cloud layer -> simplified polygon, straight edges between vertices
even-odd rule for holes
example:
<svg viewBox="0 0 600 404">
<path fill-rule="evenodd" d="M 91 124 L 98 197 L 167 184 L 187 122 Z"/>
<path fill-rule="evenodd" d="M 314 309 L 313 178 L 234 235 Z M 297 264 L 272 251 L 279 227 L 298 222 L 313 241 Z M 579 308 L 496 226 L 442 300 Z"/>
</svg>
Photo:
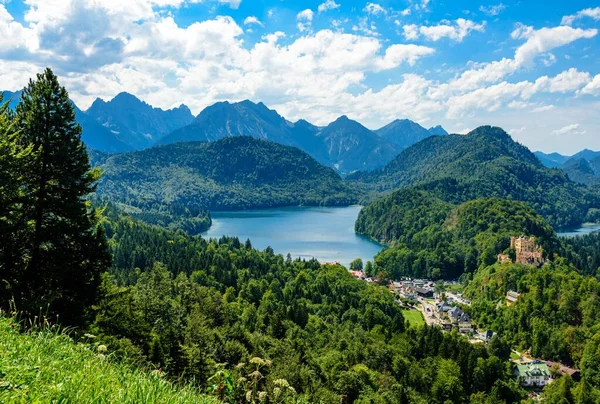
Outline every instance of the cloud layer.
<svg viewBox="0 0 600 404">
<path fill-rule="evenodd" d="M 290 119 L 307 118 L 318 124 L 326 124 L 343 113 L 372 126 L 379 126 L 394 118 L 407 117 L 421 122 L 444 123 L 452 128 L 475 127 L 479 122 L 478 117 L 501 111 L 528 111 L 542 115 L 556 108 L 556 101 L 544 98 L 550 96 L 572 97 L 580 102 L 584 97 L 600 97 L 600 74 L 572 67 L 526 79 L 513 80 L 513 76 L 531 72 L 538 66 L 556 64 L 556 49 L 597 37 L 598 29 L 581 27 L 574 22 L 600 19 L 600 8 L 583 10 L 564 17 L 558 26 L 540 27 L 518 24 L 504 40 L 514 49 L 509 56 L 486 62 L 469 62 L 454 68 L 449 75 L 420 69 L 419 65 L 439 54 L 442 47 L 463 42 L 469 37 L 486 34 L 489 23 L 464 18 L 421 24 L 401 23 L 414 13 L 428 13 L 432 6 L 428 1 L 413 2 L 408 9 L 396 10 L 368 1 L 345 30 L 342 19 L 332 20 L 330 27 L 323 28 L 323 23 L 345 8 L 343 2 L 325 0 L 316 8 L 296 11 L 295 32 L 269 31 L 269 18 L 247 15 L 238 21 L 226 14 L 185 25 L 178 24 L 171 11 L 203 0 L 26 0 L 27 9 L 22 22 L 17 21 L 0 2 L 0 76 L 5 87 L 12 90 L 22 87 L 27 79 L 47 65 L 55 69 L 77 103 L 85 108 L 97 97 L 110 98 L 121 91 L 128 91 L 154 105 L 168 108 L 185 102 L 195 113 L 216 101 L 250 99 L 264 102 Z M 395 23 L 399 30 L 397 38 L 383 38 L 377 30 L 377 25 Z M 223 12 L 240 7 L 240 0 L 204 0 L 206 4 L 225 4 Z M 497 16 L 507 8 L 501 3 L 478 9 L 486 15 Z M 255 28 L 264 31 L 263 36 L 249 43 L 246 35 Z M 369 83 L 378 75 L 390 76 L 389 82 L 373 86 Z M 546 130 L 547 135 L 571 126 L 557 122 L 555 128 Z M 582 120 L 572 133 L 589 132 Z M 533 127 L 515 121 L 515 128 Z"/>
</svg>

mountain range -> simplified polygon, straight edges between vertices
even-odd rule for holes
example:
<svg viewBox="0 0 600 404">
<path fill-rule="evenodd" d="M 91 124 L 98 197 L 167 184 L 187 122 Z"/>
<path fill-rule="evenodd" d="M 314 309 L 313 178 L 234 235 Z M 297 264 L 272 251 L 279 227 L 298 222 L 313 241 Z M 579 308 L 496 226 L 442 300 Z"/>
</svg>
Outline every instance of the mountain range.
<svg viewBox="0 0 600 404">
<path fill-rule="evenodd" d="M 219 102 L 206 108 L 195 118 L 188 107 L 184 105 L 168 110 L 153 107 L 130 94 L 122 92 L 109 101 L 97 98 L 88 110 L 83 111 L 76 107 L 77 119 L 83 129 L 83 139 L 89 148 L 105 152 L 114 153 L 145 149 L 153 146 L 188 141 L 213 141 L 232 136 L 248 136 L 300 148 L 322 164 L 331 167 L 344 174 L 360 170 L 365 171 L 376 169 L 390 161 L 402 150 L 428 137 L 448 135 L 441 125 L 427 129 L 409 119 L 397 120 L 377 130 L 371 130 L 343 115 L 325 127 L 316 126 L 305 120 L 290 122 L 261 102 L 255 103 L 248 100 L 235 103 Z M 6 99 L 12 98 L 11 106 L 15 107 L 21 94 L 6 92 Z"/>
<path fill-rule="evenodd" d="M 566 156 L 556 153 L 546 154 L 542 152 L 536 152 L 534 153 L 545 166 L 553 168 L 560 168 L 567 172 L 570 179 L 575 182 L 587 185 L 594 184 L 600 184 L 600 151 L 594 151 L 585 149 L 580 152 L 572 156 Z"/>
<path fill-rule="evenodd" d="M 305 120 L 290 122 L 262 103 L 255 103 L 248 100 L 236 103 L 221 102 L 206 108 L 188 125 L 177 130 L 162 138 L 158 143 L 163 144 L 185 141 L 213 141 L 226 137 L 243 135 L 297 147 L 306 152 L 322 164 L 335 168 L 340 172 L 345 173 L 361 170 L 371 170 L 381 166 L 396 156 L 399 151 L 427 137 L 434 135 L 447 135 L 446 131 L 439 126 L 428 130 L 409 120 L 395 121 L 381 129 L 373 131 L 346 116 L 342 116 L 325 127 L 318 127 Z"/>
</svg>

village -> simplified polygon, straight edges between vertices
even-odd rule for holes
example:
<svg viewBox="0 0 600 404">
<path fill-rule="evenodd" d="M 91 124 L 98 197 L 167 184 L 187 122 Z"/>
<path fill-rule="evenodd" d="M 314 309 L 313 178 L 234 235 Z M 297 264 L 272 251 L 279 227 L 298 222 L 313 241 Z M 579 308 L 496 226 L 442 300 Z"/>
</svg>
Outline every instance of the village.
<svg viewBox="0 0 600 404">
<path fill-rule="evenodd" d="M 448 282 L 425 279 L 404 278 L 399 280 L 389 282 L 388 287 L 389 291 L 395 295 L 397 303 L 405 309 L 405 316 L 410 324 L 419 325 L 437 326 L 446 331 L 456 331 L 468 337 L 471 343 L 489 343 L 495 334 L 492 330 L 479 330 L 463 308 L 471 306 L 471 302 L 459 292 L 462 288 L 459 282 L 455 281 Z M 514 375 L 521 385 L 532 390 L 532 397 L 536 395 L 535 391 L 539 390 L 558 377 L 567 374 L 574 380 L 578 381 L 580 376 L 579 370 L 567 367 L 562 364 L 530 357 L 527 353 L 512 351 L 511 360 L 515 364 Z M 509 254 L 498 254 L 498 263 L 517 263 L 523 265 L 539 267 L 546 263 L 542 248 L 537 245 L 534 237 L 511 237 Z M 518 291 L 508 290 L 503 301 L 497 304 L 516 305 L 521 295 Z M 355 278 L 368 282 L 376 282 L 376 280 L 366 276 L 364 272 L 355 270 L 350 272 Z"/>
</svg>

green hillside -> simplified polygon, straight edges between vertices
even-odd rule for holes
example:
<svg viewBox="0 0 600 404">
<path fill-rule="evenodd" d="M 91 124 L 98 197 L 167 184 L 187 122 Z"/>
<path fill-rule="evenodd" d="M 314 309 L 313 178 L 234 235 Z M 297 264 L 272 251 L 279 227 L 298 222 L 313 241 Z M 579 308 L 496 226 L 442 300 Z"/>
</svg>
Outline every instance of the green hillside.
<svg viewBox="0 0 600 404">
<path fill-rule="evenodd" d="M 392 246 L 377 255 L 375 259 L 375 272 L 394 279 L 404 276 L 453 279 L 465 273 L 472 273 L 482 265 L 490 265 L 496 261 L 497 254 L 509 247 L 510 236 L 524 234 L 536 236 L 546 252 L 550 254 L 558 249 L 558 241 L 551 226 L 527 204 L 521 202 L 497 199 L 482 199 L 470 201 L 457 206 L 444 202 L 426 191 L 415 189 L 407 189 L 398 191 L 373 203 L 362 210 L 356 222 L 356 231 Z"/>
<path fill-rule="evenodd" d="M 527 202 L 557 228 L 572 227 L 585 221 L 589 208 L 600 205 L 598 197 L 586 188 L 572 182 L 563 171 L 544 167 L 532 152 L 515 142 L 501 128 L 484 126 L 464 135 L 453 135 L 428 138 L 405 150 L 392 162 L 380 169 L 369 173 L 358 173 L 347 179 L 368 191 L 380 194 L 404 187 L 415 186 L 428 190 L 446 202 L 461 203 L 472 199 L 493 197 Z"/>
<path fill-rule="evenodd" d="M 174 404 L 195 403 L 216 403 L 212 398 L 201 394 L 194 388 L 187 386 L 176 386 L 169 382 L 158 372 L 145 372 L 126 365 L 117 363 L 104 351 L 104 347 L 93 343 L 93 339 L 84 337 L 86 343 L 76 343 L 65 334 L 48 329 L 39 331 L 33 330 L 26 334 L 17 331 L 21 328 L 11 319 L 0 316 L 0 403 L 166 403 Z"/>
<path fill-rule="evenodd" d="M 180 217 L 197 218 L 197 226 L 189 226 L 194 234 L 208 227 L 207 210 L 226 210 L 263 208 L 283 206 L 324 205 L 347 205 L 357 202 L 354 194 L 333 169 L 324 167 L 307 154 L 295 148 L 248 137 L 228 137 L 215 142 L 200 142 L 178 143 L 130 153 L 111 155 L 96 153 L 92 155 L 93 163 L 101 166 L 105 173 L 96 191 L 98 197 L 119 203 L 127 211 L 150 223 L 163 225 L 174 217 L 175 227 L 181 226 Z"/>
</svg>

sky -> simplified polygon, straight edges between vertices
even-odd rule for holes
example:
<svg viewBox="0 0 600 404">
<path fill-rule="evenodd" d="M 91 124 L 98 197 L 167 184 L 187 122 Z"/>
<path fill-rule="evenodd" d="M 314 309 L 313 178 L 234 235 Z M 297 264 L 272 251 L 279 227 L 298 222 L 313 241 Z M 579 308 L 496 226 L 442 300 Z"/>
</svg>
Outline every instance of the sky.
<svg viewBox="0 0 600 404">
<path fill-rule="evenodd" d="M 372 0 L 0 0 L 0 89 L 15 91 L 48 66 L 54 70 L 76 104 L 85 111 L 97 97 L 108 100 L 124 90 L 155 106 L 167 109 L 185 103 L 196 114 L 216 101 L 260 100 L 289 120 L 305 119 L 317 125 L 325 125 L 344 114 L 374 130 L 396 119 L 411 119 L 426 127 L 440 124 L 452 133 L 465 133 L 481 125 L 499 125 L 529 149 L 572 154 L 584 148 L 600 150 L 600 3 L 591 1 L 525 0 Z"/>
</svg>

